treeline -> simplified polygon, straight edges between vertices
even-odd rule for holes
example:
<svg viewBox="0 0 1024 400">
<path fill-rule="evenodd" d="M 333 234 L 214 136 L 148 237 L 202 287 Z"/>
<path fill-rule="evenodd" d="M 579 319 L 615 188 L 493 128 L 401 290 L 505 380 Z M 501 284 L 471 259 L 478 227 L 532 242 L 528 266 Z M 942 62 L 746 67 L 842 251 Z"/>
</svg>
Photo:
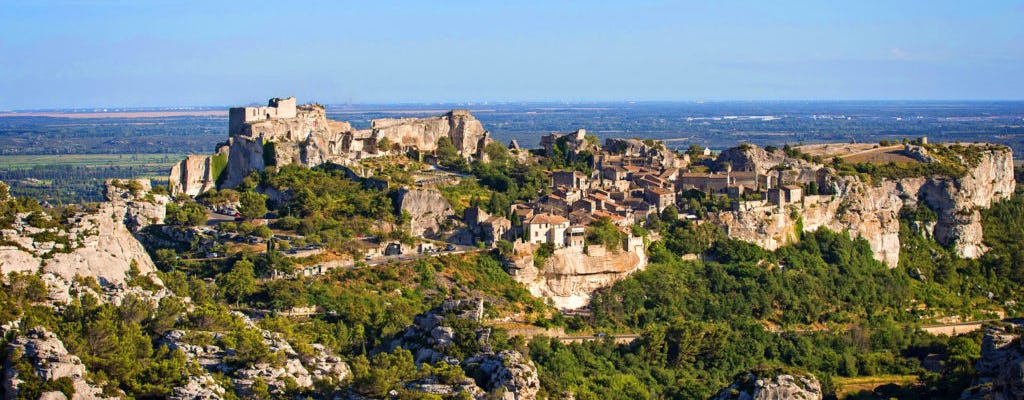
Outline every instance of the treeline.
<svg viewBox="0 0 1024 400">
<path fill-rule="evenodd" d="M 104 183 L 106 179 L 128 179 L 151 176 L 166 176 L 168 168 L 157 166 L 96 166 L 40 165 L 25 169 L 0 169 L 0 180 L 8 184 L 12 193 L 18 196 L 26 196 L 56 204 L 77 204 L 104 200 Z M 157 182 L 165 183 L 165 179 Z"/>
<path fill-rule="evenodd" d="M 193 117 L 130 118 L 95 118 L 81 119 L 38 117 L 10 117 L 0 118 L 0 138 L 3 142 L 0 146 L 0 155 L 92 154 L 187 153 L 205 154 L 212 152 L 215 144 L 226 139 L 227 118 L 221 117 Z"/>
</svg>

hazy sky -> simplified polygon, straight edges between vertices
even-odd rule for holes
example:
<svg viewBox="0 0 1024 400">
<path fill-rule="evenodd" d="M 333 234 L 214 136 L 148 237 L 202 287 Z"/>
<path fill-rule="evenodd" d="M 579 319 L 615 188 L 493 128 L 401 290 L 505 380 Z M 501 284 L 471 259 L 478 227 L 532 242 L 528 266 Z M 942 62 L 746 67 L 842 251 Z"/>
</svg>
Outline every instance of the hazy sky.
<svg viewBox="0 0 1024 400">
<path fill-rule="evenodd" d="M 51 107 L 221 105 L 247 104 L 275 96 L 296 95 L 302 102 L 465 102 L 524 100 L 559 101 L 623 100 L 828 99 L 1024 99 L 1024 1 L 560 1 L 450 1 L 279 2 L 74 1 L 0 1 L 0 110 Z"/>
</svg>

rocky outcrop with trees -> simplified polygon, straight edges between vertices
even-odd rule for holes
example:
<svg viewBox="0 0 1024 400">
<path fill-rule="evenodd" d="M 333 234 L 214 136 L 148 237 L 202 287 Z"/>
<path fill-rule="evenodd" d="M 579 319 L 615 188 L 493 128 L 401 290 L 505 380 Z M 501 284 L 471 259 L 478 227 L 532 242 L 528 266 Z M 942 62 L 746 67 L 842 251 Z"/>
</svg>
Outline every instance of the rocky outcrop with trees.
<svg viewBox="0 0 1024 400">
<path fill-rule="evenodd" d="M 928 208 L 924 215 L 930 215 L 927 234 L 942 244 L 952 246 L 961 258 L 978 258 L 985 252 L 979 210 L 990 207 L 993 202 L 1009 198 L 1016 184 L 1013 172 L 1013 153 L 1008 147 L 993 145 L 952 145 L 961 151 L 954 151 L 945 145 L 933 145 L 936 150 L 965 156 L 953 156 L 932 163 L 942 163 L 932 168 L 926 167 L 853 165 L 842 164 L 826 165 L 787 155 L 780 149 L 769 152 L 756 146 L 746 145 L 721 153 L 717 162 L 728 162 L 734 171 L 750 170 L 783 176 L 783 183 L 803 185 L 806 190 L 812 183 L 822 194 L 805 195 L 800 201 L 780 206 L 763 202 L 742 203 L 732 210 L 709 214 L 712 221 L 722 226 L 730 237 L 754 243 L 771 250 L 799 239 L 799 232 L 811 231 L 823 227 L 835 231 L 849 231 L 852 237 L 860 236 L 868 240 L 877 259 L 894 268 L 898 263 L 900 247 L 900 215 L 906 209 Z"/>
</svg>

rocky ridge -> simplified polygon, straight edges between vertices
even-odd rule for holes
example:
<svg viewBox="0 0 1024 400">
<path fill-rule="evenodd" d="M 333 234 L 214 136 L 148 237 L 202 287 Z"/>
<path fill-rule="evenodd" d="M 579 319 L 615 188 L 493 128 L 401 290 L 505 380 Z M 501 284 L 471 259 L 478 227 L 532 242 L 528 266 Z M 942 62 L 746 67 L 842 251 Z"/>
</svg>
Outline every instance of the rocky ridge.
<svg viewBox="0 0 1024 400">
<path fill-rule="evenodd" d="M 259 379 L 266 383 L 272 394 L 283 394 L 290 382 L 301 388 L 312 388 L 315 382 L 327 380 L 334 382 L 342 382 L 351 376 L 350 367 L 331 351 L 322 345 L 312 344 L 313 355 L 302 356 L 278 333 L 259 328 L 253 321 L 241 314 L 235 313 L 236 317 L 242 320 L 247 329 L 256 331 L 271 353 L 284 355 L 284 360 L 278 365 L 259 363 L 239 368 L 232 367 L 226 360 L 236 350 L 213 344 L 190 344 L 190 337 L 197 335 L 207 335 L 217 343 L 222 337 L 220 333 L 214 332 L 188 331 L 176 330 L 165 333 L 159 342 L 172 350 L 181 350 L 189 361 L 195 362 L 207 372 L 192 376 L 186 385 L 175 389 L 175 398 L 196 398 L 202 394 L 212 395 L 209 389 L 215 389 L 214 393 L 224 393 L 224 389 L 214 382 L 211 373 L 223 372 L 229 375 L 232 383 L 240 393 L 250 393 L 254 382 Z"/>
<path fill-rule="evenodd" d="M 100 203 L 96 210 L 79 212 L 70 217 L 65 225 L 46 228 L 34 227 L 32 221 L 41 218 L 48 219 L 48 216 L 25 214 L 16 215 L 11 229 L 2 230 L 2 234 L 5 244 L 0 247 L 0 273 L 21 272 L 52 274 L 69 286 L 76 276 L 95 278 L 102 286 L 124 284 L 132 267 L 137 269 L 140 275 L 151 275 L 156 268 L 149 255 L 125 224 L 127 218 L 138 224 L 151 222 L 150 216 L 157 217 L 159 206 L 140 205 L 135 201 L 113 201 Z"/>
<path fill-rule="evenodd" d="M 850 176 L 836 176 L 831 168 L 784 156 L 781 151 L 769 153 L 755 146 L 748 146 L 746 151 L 738 148 L 723 152 L 717 161 L 730 163 L 735 171 L 739 168 L 769 172 L 776 166 L 787 166 L 783 181 L 807 183 L 814 182 L 820 187 L 832 188 L 833 195 L 805 196 L 801 201 L 780 206 L 761 201 L 740 202 L 734 210 L 711 214 L 710 220 L 724 227 L 730 237 L 754 243 L 771 250 L 796 240 L 798 236 L 796 230 L 802 223 L 803 231 L 813 231 L 822 227 L 835 231 L 849 231 L 852 237 L 861 236 L 869 242 L 876 259 L 894 268 L 899 262 L 899 216 L 904 207 L 926 206 L 936 212 L 937 220 L 928 233 L 942 244 L 952 246 L 961 258 L 978 258 L 985 252 L 979 209 L 991 207 L 992 202 L 1008 198 L 1013 192 L 1015 185 L 1011 149 L 1000 146 L 984 151 L 980 160 L 962 178 L 938 176 L 896 179 L 880 179 L 873 183 Z"/>
</svg>

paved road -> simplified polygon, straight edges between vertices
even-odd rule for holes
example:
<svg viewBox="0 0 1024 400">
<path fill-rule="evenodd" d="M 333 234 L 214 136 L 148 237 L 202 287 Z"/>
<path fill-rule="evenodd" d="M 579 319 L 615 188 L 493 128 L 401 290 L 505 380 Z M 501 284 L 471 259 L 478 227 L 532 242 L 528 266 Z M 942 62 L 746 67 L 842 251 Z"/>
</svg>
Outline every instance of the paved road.
<svg viewBox="0 0 1024 400">
<path fill-rule="evenodd" d="M 455 245 L 455 250 L 451 251 L 442 251 L 424 254 L 406 254 L 387 256 L 381 256 L 373 257 L 368 260 L 361 260 L 368 266 L 375 266 L 389 263 L 390 262 L 404 262 L 411 261 L 428 257 L 432 257 L 455 254 L 462 254 L 472 252 L 484 251 L 487 249 L 481 249 L 471 246 Z M 348 268 L 355 267 L 355 263 L 347 266 Z"/>
</svg>

